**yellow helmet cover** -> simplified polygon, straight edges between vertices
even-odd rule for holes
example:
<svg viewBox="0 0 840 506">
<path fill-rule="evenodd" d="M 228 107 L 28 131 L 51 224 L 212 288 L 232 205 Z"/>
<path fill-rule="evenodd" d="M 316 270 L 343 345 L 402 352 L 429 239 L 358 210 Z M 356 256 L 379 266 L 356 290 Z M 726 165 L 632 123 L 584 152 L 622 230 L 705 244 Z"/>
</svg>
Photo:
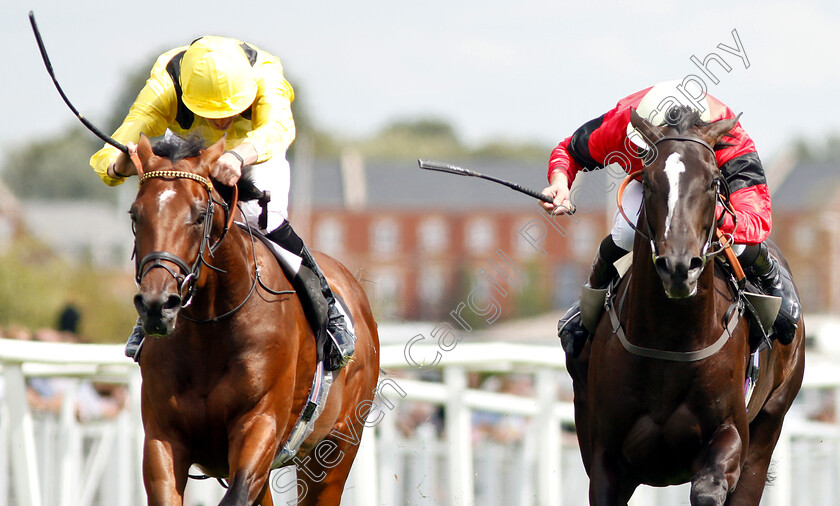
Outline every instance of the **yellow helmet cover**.
<svg viewBox="0 0 840 506">
<path fill-rule="evenodd" d="M 239 114 L 251 106 L 256 96 L 258 88 L 254 71 L 245 52 L 238 41 L 223 37 L 205 36 L 192 43 L 186 51 L 181 62 L 181 73 L 180 82 L 183 92 L 182 101 L 196 115 L 211 119 L 225 118 Z"/>
</svg>

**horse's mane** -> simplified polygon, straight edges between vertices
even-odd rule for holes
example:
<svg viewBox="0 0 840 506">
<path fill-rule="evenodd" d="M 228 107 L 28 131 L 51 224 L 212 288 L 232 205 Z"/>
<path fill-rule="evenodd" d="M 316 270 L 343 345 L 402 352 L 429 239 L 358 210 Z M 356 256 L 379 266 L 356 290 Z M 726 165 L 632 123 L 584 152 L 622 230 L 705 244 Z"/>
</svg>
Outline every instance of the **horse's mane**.
<svg viewBox="0 0 840 506">
<path fill-rule="evenodd" d="M 676 129 L 678 134 L 685 134 L 692 128 L 703 128 L 708 127 L 711 123 L 701 119 L 700 112 L 689 106 L 681 105 L 677 105 L 669 108 L 665 114 L 665 120 L 660 126 L 669 126 Z M 732 146 L 732 144 L 720 141 L 716 143 L 713 149 L 717 150 Z M 732 137 L 728 132 L 724 137 Z"/>
<path fill-rule="evenodd" d="M 153 153 L 158 156 L 168 158 L 172 164 L 184 159 L 198 156 L 201 150 L 205 148 L 205 140 L 199 135 L 193 135 L 187 138 L 183 138 L 177 135 L 169 135 L 153 144 Z M 251 174 L 250 165 L 243 168 L 242 175 L 237 184 L 239 191 L 239 201 L 254 200 L 262 196 L 262 192 L 256 186 Z M 214 186 L 225 201 L 230 202 L 232 195 L 232 188 L 213 180 Z"/>
<path fill-rule="evenodd" d="M 200 135 L 195 135 L 185 138 L 175 135 L 169 135 L 160 140 L 155 142 L 152 148 L 154 154 L 160 157 L 168 158 L 173 164 L 183 159 L 198 156 L 201 150 L 204 149 L 204 140 Z"/>
</svg>

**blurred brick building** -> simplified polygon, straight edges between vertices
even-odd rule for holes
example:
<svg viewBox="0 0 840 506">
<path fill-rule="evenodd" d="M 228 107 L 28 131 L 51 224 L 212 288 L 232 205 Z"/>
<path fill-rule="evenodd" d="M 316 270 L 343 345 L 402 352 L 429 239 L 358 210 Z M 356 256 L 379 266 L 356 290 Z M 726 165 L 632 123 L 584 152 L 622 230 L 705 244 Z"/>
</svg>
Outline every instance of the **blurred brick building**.
<svg viewBox="0 0 840 506">
<path fill-rule="evenodd" d="M 781 248 L 790 264 L 801 296 L 803 307 L 806 313 L 827 313 L 840 315 L 840 165 L 829 163 L 804 162 L 792 164 L 790 169 L 772 192 L 774 220 L 772 238 Z"/>
<path fill-rule="evenodd" d="M 574 218 L 561 216 L 550 219 L 532 198 L 484 180 L 420 170 L 415 160 L 354 161 L 315 163 L 310 170 L 312 184 L 305 175 L 292 191 L 291 223 L 312 247 L 337 257 L 362 280 L 377 314 L 390 319 L 433 319 L 463 315 L 466 324 L 484 325 L 498 319 L 522 316 L 562 308 L 576 299 L 598 243 L 608 230 L 610 193 L 596 186 L 580 201 L 586 201 Z M 472 160 L 462 165 L 540 190 L 545 187 L 545 168 L 541 162 L 525 163 L 494 160 Z M 305 207 L 300 205 L 300 195 L 311 195 L 312 199 Z M 302 176 L 299 167 L 292 179 Z"/>
<path fill-rule="evenodd" d="M 295 167 L 291 222 L 312 247 L 336 256 L 361 278 L 379 316 L 400 319 L 433 319 L 447 317 L 465 303 L 476 321 L 523 316 L 567 307 L 578 295 L 598 244 L 610 229 L 615 206 L 615 190 L 623 174 L 608 170 L 579 175 L 572 196 L 580 209 L 574 218 L 560 217 L 552 222 L 531 198 L 485 180 L 419 170 L 416 160 L 346 160 L 314 163 L 306 176 L 302 167 Z M 783 176 L 769 181 L 773 195 L 774 227 L 771 238 L 779 244 L 791 264 L 807 313 L 840 313 L 840 172 L 835 164 L 792 163 Z M 497 160 L 470 160 L 462 165 L 540 190 L 546 186 L 543 162 L 508 162 Z M 301 195 L 312 196 L 305 206 L 300 206 Z M 501 314 L 489 305 L 498 301 Z"/>
</svg>

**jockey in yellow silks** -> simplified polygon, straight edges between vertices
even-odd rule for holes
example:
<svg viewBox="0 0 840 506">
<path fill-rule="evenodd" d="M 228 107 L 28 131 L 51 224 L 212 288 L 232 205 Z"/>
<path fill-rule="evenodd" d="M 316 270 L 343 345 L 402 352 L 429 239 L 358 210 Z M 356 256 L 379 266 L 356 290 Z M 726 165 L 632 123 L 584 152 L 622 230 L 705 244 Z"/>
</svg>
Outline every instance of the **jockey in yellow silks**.
<svg viewBox="0 0 840 506">
<path fill-rule="evenodd" d="M 207 147 L 224 136 L 227 149 L 210 170 L 212 178 L 225 185 L 235 185 L 241 175 L 243 167 L 250 166 L 250 176 L 259 189 L 270 192 L 271 200 L 268 205 L 267 226 L 262 231 L 277 244 L 301 258 L 301 266 L 292 282 L 299 291 L 318 292 L 318 298 L 327 303 L 327 316 L 312 322 L 320 341 L 333 342 L 332 353 L 324 357 L 327 369 L 336 369 L 352 353 L 354 338 L 347 328 L 324 276 L 307 248 L 288 223 L 288 199 L 290 184 L 290 167 L 284 155 L 295 137 L 295 126 L 291 109 L 295 91 L 285 78 L 281 62 L 277 57 L 250 44 L 232 38 L 204 35 L 187 46 L 172 49 L 159 56 L 151 71 L 150 76 L 113 138 L 135 151 L 141 132 L 150 137 L 177 135 L 183 137 L 200 135 Z M 118 185 L 137 171 L 128 156 L 108 144 L 91 157 L 91 166 L 107 185 Z M 137 361 L 143 336 L 137 326 L 126 346 L 126 354 Z M 255 201 L 241 204 L 250 223 L 256 223 L 261 211 L 259 204 Z"/>
</svg>

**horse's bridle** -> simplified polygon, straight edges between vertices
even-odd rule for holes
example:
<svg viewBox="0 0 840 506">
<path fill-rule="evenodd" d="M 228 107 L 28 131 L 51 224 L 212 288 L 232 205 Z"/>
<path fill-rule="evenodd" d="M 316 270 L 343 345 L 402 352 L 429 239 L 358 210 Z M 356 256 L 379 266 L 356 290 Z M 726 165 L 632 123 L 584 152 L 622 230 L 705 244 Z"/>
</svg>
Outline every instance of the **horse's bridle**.
<svg viewBox="0 0 840 506">
<path fill-rule="evenodd" d="M 724 214 L 713 222 L 709 227 L 709 232 L 701 252 L 703 267 L 709 259 L 717 255 L 733 244 L 734 240 L 732 233 L 720 233 L 721 238 L 717 242 L 717 246 L 712 250 L 716 233 L 723 222 Z M 645 225 L 648 233 L 639 230 L 637 226 L 625 213 L 622 204 L 623 193 L 630 181 L 638 179 L 641 174 L 641 169 L 630 173 L 621 184 L 616 195 L 618 210 L 627 223 L 639 234 L 650 242 L 651 250 L 654 260 L 658 257 L 658 251 L 646 213 Z M 729 188 L 727 183 L 721 175 L 714 179 L 716 196 L 714 200 L 722 204 L 724 212 L 732 217 L 733 223 L 737 224 L 736 216 L 729 202 Z M 653 143 L 654 147 L 663 141 L 676 141 L 693 142 L 701 145 L 715 155 L 713 147 L 701 139 L 690 137 L 673 136 L 669 137 L 661 137 Z"/>
<path fill-rule="evenodd" d="M 238 197 L 237 187 L 234 185 L 234 195 L 230 206 L 224 201 L 215 199 L 213 195 L 214 186 L 208 178 L 190 172 L 169 170 L 161 170 L 144 173 L 139 179 L 139 186 L 150 179 L 157 178 L 176 178 L 193 180 L 201 184 L 207 192 L 208 196 L 204 219 L 202 235 L 196 259 L 191 266 L 185 261 L 176 255 L 165 251 L 152 251 L 141 259 L 136 258 L 136 241 L 135 245 L 135 256 L 136 266 L 135 281 L 139 287 L 144 276 L 153 269 L 157 267 L 163 268 L 176 280 L 182 308 L 189 306 L 195 292 L 196 284 L 201 272 L 202 265 L 206 265 L 210 268 L 218 271 L 222 271 L 205 261 L 205 251 L 213 256 L 230 227 L 233 217 L 231 209 L 235 208 Z M 225 213 L 225 226 L 219 238 L 214 245 L 210 245 L 210 237 L 212 229 L 215 205 L 222 207 Z M 164 262 L 175 264 L 178 268 L 178 272 Z"/>
</svg>

